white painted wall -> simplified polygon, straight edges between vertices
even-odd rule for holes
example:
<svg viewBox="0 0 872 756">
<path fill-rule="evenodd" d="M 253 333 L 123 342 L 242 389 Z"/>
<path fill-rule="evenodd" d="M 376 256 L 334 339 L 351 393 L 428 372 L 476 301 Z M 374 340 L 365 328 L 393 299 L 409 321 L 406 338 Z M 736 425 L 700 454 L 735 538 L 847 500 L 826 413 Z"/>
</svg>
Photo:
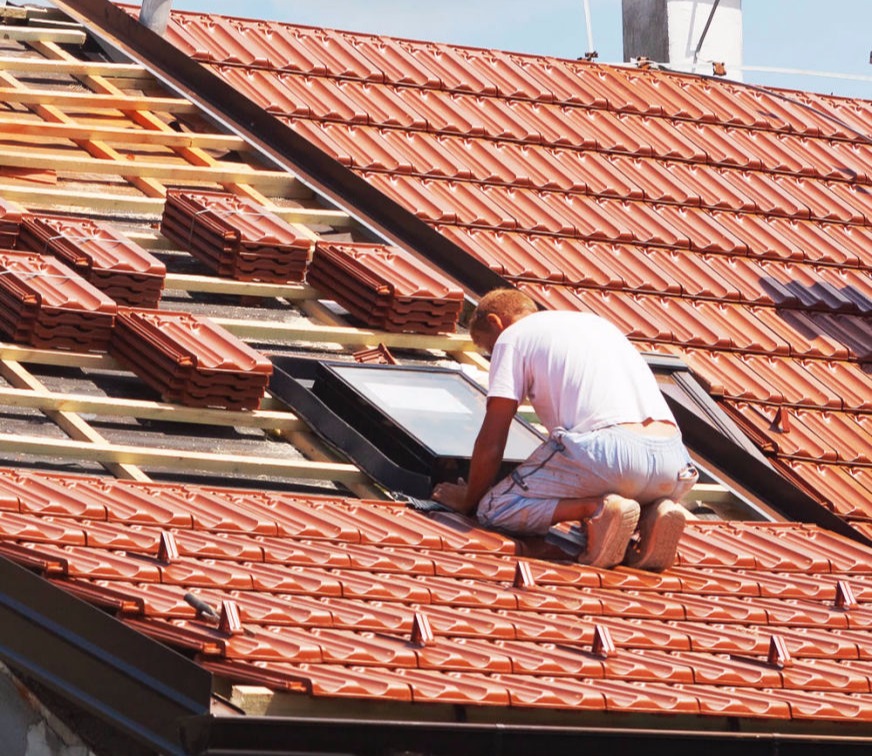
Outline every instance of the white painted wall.
<svg viewBox="0 0 872 756">
<path fill-rule="evenodd" d="M 4 756 L 94 756 L 93 752 L 84 745 L 80 739 L 46 709 L 30 691 L 21 684 L 5 665 L 0 664 L 0 753 Z"/>
<path fill-rule="evenodd" d="M 694 65 L 694 55 L 715 0 L 667 0 L 669 67 L 699 73 L 712 74 L 711 60 L 725 63 L 728 78 L 741 80 L 743 38 L 742 15 L 742 0 L 720 0 Z"/>
<path fill-rule="evenodd" d="M 643 56 L 677 70 L 705 74 L 713 74 L 712 61 L 725 63 L 728 78 L 741 79 L 743 36 L 741 0 L 721 0 L 718 4 L 698 55 L 694 56 L 716 0 L 622 0 L 622 15 L 624 42 L 624 60 L 628 62 Z"/>
</svg>

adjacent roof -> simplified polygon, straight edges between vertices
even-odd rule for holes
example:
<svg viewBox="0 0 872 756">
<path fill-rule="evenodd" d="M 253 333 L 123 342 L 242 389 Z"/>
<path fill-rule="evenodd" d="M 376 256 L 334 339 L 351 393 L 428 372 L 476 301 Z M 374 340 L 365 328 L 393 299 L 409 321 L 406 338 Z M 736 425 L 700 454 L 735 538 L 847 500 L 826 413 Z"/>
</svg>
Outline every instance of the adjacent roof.
<svg viewBox="0 0 872 756">
<path fill-rule="evenodd" d="M 872 708 L 868 598 L 872 587 L 872 550 L 817 525 L 696 521 L 681 543 L 678 566 L 662 574 L 581 567 L 538 544 L 516 542 L 457 516 L 418 513 L 385 498 L 355 466 L 328 453 L 295 415 L 266 395 L 258 410 L 191 409 L 184 391 L 161 401 L 154 388 L 106 353 L 36 348 L 10 340 L 0 345 L 4 415 L 0 425 L 0 553 L 216 673 L 216 689 L 245 704 L 247 683 L 275 693 L 272 713 L 342 717 L 351 701 L 372 717 L 612 726 L 868 735 Z M 611 317 L 645 351 L 679 356 L 779 469 L 866 536 L 872 512 L 870 442 L 870 144 L 864 131 L 871 103 L 791 92 L 769 93 L 716 80 L 175 11 L 168 37 L 356 175 L 497 275 L 531 292 L 544 306 L 588 309 Z M 5 31 L 0 51 L 0 83 L 7 99 L 0 115 L 0 233 L 12 244 L 23 210 L 103 221 L 165 266 L 158 331 L 182 330 L 188 315 L 207 316 L 213 368 L 244 355 L 294 352 L 348 359 L 361 346 L 387 345 L 404 362 L 465 360 L 482 367 L 464 333 L 411 334 L 354 327 L 355 267 L 345 260 L 346 309 L 327 308 L 312 284 L 221 279 L 210 258 L 161 233 L 168 189 L 223 193 L 251 200 L 309 241 L 309 252 L 366 249 L 393 260 L 392 237 L 356 220 L 353 191 L 339 205 L 206 114 L 139 64 L 109 63 L 79 26 L 41 27 L 36 10 Z M 252 230 L 270 250 L 278 239 L 256 218 Z M 415 280 L 432 294 L 444 281 L 438 271 Z M 213 328 L 245 343 L 223 350 Z M 196 354 L 196 337 L 180 336 Z"/>
</svg>

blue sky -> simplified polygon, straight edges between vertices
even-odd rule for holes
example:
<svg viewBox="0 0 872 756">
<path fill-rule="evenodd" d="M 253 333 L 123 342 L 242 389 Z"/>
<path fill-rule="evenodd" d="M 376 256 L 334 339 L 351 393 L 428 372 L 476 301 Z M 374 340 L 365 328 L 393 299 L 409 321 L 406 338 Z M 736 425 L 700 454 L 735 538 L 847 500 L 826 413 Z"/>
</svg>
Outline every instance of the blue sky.
<svg viewBox="0 0 872 756">
<path fill-rule="evenodd" d="M 173 8 L 249 17 L 411 38 L 575 58 L 588 50 L 583 0 L 442 0 L 435 4 L 401 0 L 250 0 L 173 0 Z M 872 0 L 743 0 L 744 66 L 772 67 L 834 73 L 867 79 L 851 80 L 792 74 L 778 74 L 746 70 L 743 79 L 748 82 L 872 99 Z M 599 62 L 622 62 L 621 0 L 590 0 L 593 39 Z"/>
</svg>

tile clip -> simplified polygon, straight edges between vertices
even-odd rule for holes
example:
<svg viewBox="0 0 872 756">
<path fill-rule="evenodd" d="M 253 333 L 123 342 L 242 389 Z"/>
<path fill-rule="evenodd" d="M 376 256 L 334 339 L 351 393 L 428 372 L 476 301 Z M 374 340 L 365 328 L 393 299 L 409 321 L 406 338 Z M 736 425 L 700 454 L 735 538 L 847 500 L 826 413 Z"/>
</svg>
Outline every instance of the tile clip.
<svg viewBox="0 0 872 756">
<path fill-rule="evenodd" d="M 594 626 L 594 633 L 592 645 L 592 653 L 602 658 L 607 658 L 615 654 L 616 648 L 610 634 L 609 630 L 606 626 L 598 624 Z"/>
<path fill-rule="evenodd" d="M 157 560 L 165 564 L 168 564 L 178 559 L 180 555 L 175 539 L 172 533 L 168 531 L 161 531 L 158 545 Z"/>
<path fill-rule="evenodd" d="M 782 636 L 775 634 L 770 637 L 769 653 L 768 651 L 767 662 L 770 666 L 776 667 L 780 669 L 793 664 L 793 661 Z"/>
<path fill-rule="evenodd" d="M 225 600 L 221 602 L 221 610 L 218 628 L 220 632 L 230 636 L 239 635 L 243 634 L 244 632 L 237 603 L 231 600 Z"/>
<path fill-rule="evenodd" d="M 525 561 L 518 561 L 516 564 L 515 572 L 513 580 L 513 587 L 518 588 L 531 588 L 535 586 L 535 581 L 532 575 L 529 563 Z"/>
<path fill-rule="evenodd" d="M 791 429 L 790 419 L 790 415 L 788 411 L 785 407 L 779 407 L 775 415 L 771 425 L 772 429 L 780 433 L 789 433 Z"/>
<path fill-rule="evenodd" d="M 857 607 L 857 603 L 850 585 L 847 581 L 841 580 L 836 584 L 835 607 L 842 610 L 849 610 Z"/>
<path fill-rule="evenodd" d="M 434 642 L 435 638 L 428 619 L 424 613 L 419 612 L 414 613 L 411 635 L 411 642 L 419 646 L 425 646 Z"/>
</svg>

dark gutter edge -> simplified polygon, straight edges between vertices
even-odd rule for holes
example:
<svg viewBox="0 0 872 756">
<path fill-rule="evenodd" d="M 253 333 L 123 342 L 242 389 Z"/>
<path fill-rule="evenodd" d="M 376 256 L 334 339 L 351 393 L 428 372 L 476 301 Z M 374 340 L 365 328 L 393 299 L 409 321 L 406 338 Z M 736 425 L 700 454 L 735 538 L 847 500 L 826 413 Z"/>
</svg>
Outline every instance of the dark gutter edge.
<svg viewBox="0 0 872 756">
<path fill-rule="evenodd" d="M 208 713 L 211 699 L 211 675 L 195 663 L 155 641 L 127 627 L 121 622 L 8 559 L 0 559 L 0 659 L 15 671 L 38 682 L 54 693 L 140 743 L 168 754 L 182 754 L 177 723 L 184 719 Z"/>
<path fill-rule="evenodd" d="M 455 245 L 403 207 L 389 198 L 226 83 L 205 65 L 186 56 L 177 48 L 144 26 L 107 0 L 51 0 L 57 7 L 83 23 L 88 31 L 143 65 L 166 85 L 206 111 L 211 117 L 247 139 L 276 163 L 297 176 L 302 182 L 335 202 L 338 207 L 384 237 L 412 250 L 431 262 L 472 292 L 482 294 L 493 288 L 508 285 L 502 277 Z"/>
<path fill-rule="evenodd" d="M 458 756 L 492 754 L 502 756 L 528 756 L 546 753 L 550 756 L 577 756 L 581 753 L 644 753 L 648 756 L 698 756 L 702 748 L 708 756 L 740 753 L 744 756 L 807 756 L 868 753 L 869 737 L 814 734 L 796 734 L 687 730 L 542 726 L 536 725 L 446 723 L 276 717 L 219 718 L 204 716 L 188 720 L 182 724 L 182 737 L 189 754 L 227 756 L 251 752 L 252 745 L 262 755 L 284 753 L 381 755 L 391 753 L 451 754 Z"/>
</svg>

